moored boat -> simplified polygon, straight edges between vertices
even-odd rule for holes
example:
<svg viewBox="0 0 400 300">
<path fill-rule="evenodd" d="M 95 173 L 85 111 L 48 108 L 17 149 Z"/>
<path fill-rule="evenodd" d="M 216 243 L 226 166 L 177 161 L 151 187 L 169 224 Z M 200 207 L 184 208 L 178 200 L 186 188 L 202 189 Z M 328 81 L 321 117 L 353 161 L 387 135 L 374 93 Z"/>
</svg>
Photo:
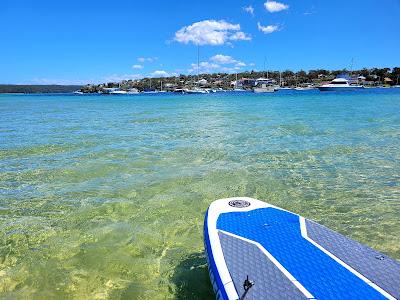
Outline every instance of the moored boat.
<svg viewBox="0 0 400 300">
<path fill-rule="evenodd" d="M 312 90 L 316 88 L 310 83 L 305 83 L 300 85 L 299 85 L 294 88 L 295 90 L 300 91 Z"/>
<path fill-rule="evenodd" d="M 321 91 L 350 91 L 355 90 L 364 89 L 364 86 L 356 84 L 350 84 L 349 80 L 345 78 L 341 77 L 338 77 L 331 81 L 330 83 L 319 86 L 318 85 L 318 89 Z"/>
<path fill-rule="evenodd" d="M 276 83 L 275 80 L 267 78 L 260 78 L 256 80 L 256 85 L 253 89 L 253 92 L 258 93 L 271 93 L 277 91 L 278 91 L 279 87 Z"/>
<path fill-rule="evenodd" d="M 128 94 L 139 94 L 139 93 L 138 89 L 134 88 L 132 88 L 128 90 L 127 93 Z"/>
<path fill-rule="evenodd" d="M 261 84 L 260 86 L 253 88 L 253 92 L 256 93 L 272 93 L 276 91 L 275 87 L 270 85 L 265 84 Z"/>
<path fill-rule="evenodd" d="M 110 94 L 117 95 L 123 95 L 127 94 L 127 91 L 121 90 L 118 89 L 118 90 L 111 91 Z"/>
<path fill-rule="evenodd" d="M 190 94 L 207 94 L 210 92 L 207 90 L 198 88 L 194 88 L 192 89 L 187 89 L 186 88 L 185 93 Z"/>
</svg>

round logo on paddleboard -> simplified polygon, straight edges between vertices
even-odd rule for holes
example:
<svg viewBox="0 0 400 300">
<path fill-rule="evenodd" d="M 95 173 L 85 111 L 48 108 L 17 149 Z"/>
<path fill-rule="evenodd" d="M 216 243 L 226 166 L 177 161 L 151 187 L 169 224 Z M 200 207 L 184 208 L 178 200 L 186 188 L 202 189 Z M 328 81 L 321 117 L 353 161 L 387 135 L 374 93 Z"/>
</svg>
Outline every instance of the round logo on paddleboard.
<svg viewBox="0 0 400 300">
<path fill-rule="evenodd" d="M 245 200 L 231 200 L 230 202 L 229 200 L 229 205 L 236 208 L 242 208 L 250 206 L 250 202 L 249 202 Z"/>
</svg>

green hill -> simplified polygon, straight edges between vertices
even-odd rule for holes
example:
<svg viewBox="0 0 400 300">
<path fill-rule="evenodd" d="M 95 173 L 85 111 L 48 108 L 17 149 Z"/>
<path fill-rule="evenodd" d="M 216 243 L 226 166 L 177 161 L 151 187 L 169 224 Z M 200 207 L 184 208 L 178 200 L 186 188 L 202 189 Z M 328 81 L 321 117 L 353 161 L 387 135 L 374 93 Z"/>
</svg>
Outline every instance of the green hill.
<svg viewBox="0 0 400 300">
<path fill-rule="evenodd" d="M 82 86 L 74 85 L 9 85 L 5 84 L 1 85 L 0 83 L 0 93 L 69 93 L 80 89 L 81 87 Z"/>
</svg>

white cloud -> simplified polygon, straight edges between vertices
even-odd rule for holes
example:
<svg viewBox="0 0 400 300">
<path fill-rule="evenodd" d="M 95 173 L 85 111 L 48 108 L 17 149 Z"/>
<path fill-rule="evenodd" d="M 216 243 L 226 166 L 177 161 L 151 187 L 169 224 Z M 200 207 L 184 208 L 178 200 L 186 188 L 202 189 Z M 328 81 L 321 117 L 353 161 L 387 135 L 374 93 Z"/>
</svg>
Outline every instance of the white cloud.
<svg viewBox="0 0 400 300">
<path fill-rule="evenodd" d="M 157 57 L 139 57 L 137 60 L 142 63 L 147 62 L 153 62 L 157 60 L 159 58 Z"/>
<path fill-rule="evenodd" d="M 282 3 L 274 1 L 268 1 L 264 3 L 265 8 L 270 12 L 272 13 L 281 11 L 285 10 L 289 8 L 289 5 Z"/>
<path fill-rule="evenodd" d="M 223 64 L 232 64 L 238 62 L 230 56 L 226 55 L 218 54 L 211 57 L 210 60 L 216 63 Z"/>
<path fill-rule="evenodd" d="M 233 67 L 235 68 L 229 67 L 223 67 L 219 70 L 222 72 L 229 73 L 236 73 L 234 72 L 238 69 L 241 69 L 239 68 Z"/>
<path fill-rule="evenodd" d="M 206 62 L 201 62 L 200 65 L 201 68 L 206 68 L 215 69 L 219 67 L 219 65 L 214 63 Z M 192 65 L 193 67 L 193 64 Z"/>
<path fill-rule="evenodd" d="M 211 61 L 218 64 L 222 65 L 233 64 L 235 65 L 235 68 L 239 68 L 247 66 L 247 64 L 241 61 L 237 60 L 230 56 L 221 54 L 218 54 L 211 57 L 210 60 Z"/>
<path fill-rule="evenodd" d="M 254 15 L 254 9 L 250 4 L 249 6 L 243 7 L 243 10 L 252 15 Z"/>
<path fill-rule="evenodd" d="M 139 74 L 113 74 L 104 78 L 103 82 L 119 82 L 123 80 L 134 80 L 143 78 L 143 75 Z"/>
<path fill-rule="evenodd" d="M 276 31 L 279 31 L 279 27 L 276 25 L 274 25 L 262 26 L 259 21 L 257 24 L 258 25 L 258 29 L 263 32 L 263 33 L 268 34 L 272 33 Z"/>
<path fill-rule="evenodd" d="M 240 24 L 232 24 L 227 22 L 223 20 L 218 21 L 214 20 L 204 20 L 182 28 L 175 33 L 174 40 L 181 43 L 187 44 L 192 43 L 196 45 L 222 45 L 230 41 L 243 40 L 250 40 L 251 38 L 244 33 L 245 32 L 240 31 Z"/>
<path fill-rule="evenodd" d="M 143 65 L 137 64 L 136 64 L 131 67 L 134 69 L 143 69 Z"/>
<path fill-rule="evenodd" d="M 151 74 L 152 77 L 167 77 L 174 76 L 166 71 L 162 70 L 157 70 L 152 73 Z"/>
<path fill-rule="evenodd" d="M 197 73 L 197 72 L 198 66 L 199 68 L 199 72 L 202 73 L 209 73 L 215 71 L 215 70 L 220 68 L 220 65 L 218 64 L 205 61 L 199 63 L 199 66 L 195 63 L 193 63 L 191 64 L 191 68 L 187 71 L 190 73 Z"/>
<path fill-rule="evenodd" d="M 213 55 L 215 56 L 210 57 L 209 61 L 204 61 L 200 62 L 199 67 L 199 73 L 208 73 L 225 72 L 230 73 L 240 69 L 249 65 L 243 62 L 233 58 L 232 56 L 220 54 Z M 196 63 L 192 63 L 188 72 L 191 73 L 197 73 L 197 69 L 198 67 Z"/>
<path fill-rule="evenodd" d="M 230 36 L 229 39 L 233 41 L 241 40 L 245 40 L 247 41 L 251 40 L 251 37 L 243 32 L 239 31 L 240 32 L 237 32 Z"/>
</svg>

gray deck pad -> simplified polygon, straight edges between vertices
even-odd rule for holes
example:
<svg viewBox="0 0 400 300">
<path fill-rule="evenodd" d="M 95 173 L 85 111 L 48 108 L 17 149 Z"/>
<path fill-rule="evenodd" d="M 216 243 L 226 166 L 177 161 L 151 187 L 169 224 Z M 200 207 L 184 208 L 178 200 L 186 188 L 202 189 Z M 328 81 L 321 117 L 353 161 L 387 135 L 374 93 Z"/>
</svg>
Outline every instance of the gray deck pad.
<svg viewBox="0 0 400 300">
<path fill-rule="evenodd" d="M 235 287 L 241 297 L 244 293 L 243 282 L 249 274 L 249 279 L 255 282 L 254 286 L 249 290 L 245 297 L 245 300 L 262 300 L 266 299 L 270 300 L 293 299 L 308 299 L 296 287 L 260 250 L 256 245 L 247 242 L 230 236 L 219 231 L 219 235 L 226 263 L 231 274 Z"/>
</svg>

